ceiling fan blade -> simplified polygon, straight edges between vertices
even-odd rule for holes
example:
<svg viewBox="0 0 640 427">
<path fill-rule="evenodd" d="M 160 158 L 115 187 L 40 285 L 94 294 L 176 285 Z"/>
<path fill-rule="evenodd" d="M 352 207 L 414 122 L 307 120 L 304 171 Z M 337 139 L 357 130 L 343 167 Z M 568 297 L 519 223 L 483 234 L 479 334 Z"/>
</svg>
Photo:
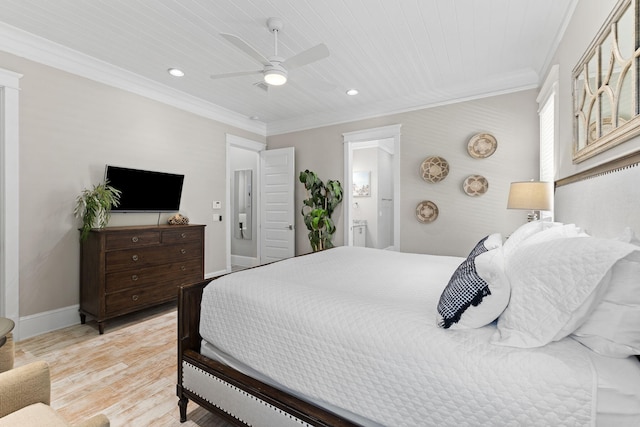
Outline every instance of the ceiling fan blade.
<svg viewBox="0 0 640 427">
<path fill-rule="evenodd" d="M 308 64 L 319 60 L 329 56 L 330 53 L 326 45 L 322 44 L 322 43 L 293 56 L 287 60 L 281 65 L 288 69 L 292 69 L 303 66 Z"/>
<path fill-rule="evenodd" d="M 236 72 L 220 74 L 215 74 L 210 76 L 211 79 L 219 79 L 233 77 L 249 75 L 263 74 L 263 70 L 253 70 L 255 71 L 250 71 Z"/>
<path fill-rule="evenodd" d="M 269 65 L 270 63 L 266 57 L 265 57 L 254 48 L 242 39 L 236 36 L 230 34 L 222 33 L 220 35 L 236 47 L 257 61 L 264 65 Z"/>
</svg>

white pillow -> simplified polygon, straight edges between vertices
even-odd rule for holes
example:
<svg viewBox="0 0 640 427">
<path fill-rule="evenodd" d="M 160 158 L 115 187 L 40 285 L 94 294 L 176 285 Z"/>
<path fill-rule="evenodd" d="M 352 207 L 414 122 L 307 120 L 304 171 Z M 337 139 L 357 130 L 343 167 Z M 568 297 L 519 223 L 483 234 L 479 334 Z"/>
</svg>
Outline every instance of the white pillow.
<svg viewBox="0 0 640 427">
<path fill-rule="evenodd" d="M 505 257 L 507 257 L 519 247 L 522 243 L 524 241 L 534 235 L 550 228 L 564 225 L 561 223 L 537 220 L 525 223 L 514 231 L 506 240 L 503 247 Z"/>
<path fill-rule="evenodd" d="M 504 271 L 504 261 L 502 251 L 502 236 L 496 233 L 486 237 L 477 244 L 463 263 L 456 269 L 442 294 L 437 308 L 438 312 L 437 323 L 441 328 L 461 329 L 482 327 L 494 321 L 506 307 L 509 301 L 510 287 Z"/>
<path fill-rule="evenodd" d="M 553 223 L 554 225 L 527 238 L 526 240 L 522 241 L 516 250 L 521 248 L 526 245 L 534 244 L 561 238 L 578 237 L 585 237 L 589 236 L 574 224 L 567 224 Z"/>
<path fill-rule="evenodd" d="M 594 351 L 605 356 L 620 358 L 625 358 L 632 355 L 640 355 L 640 249 L 616 263 L 613 268 L 609 287 L 605 293 L 603 299 L 590 316 L 571 336 Z"/>
<path fill-rule="evenodd" d="M 618 240 L 636 245 L 636 246 L 640 246 L 640 239 L 637 238 L 634 232 L 630 227 L 626 227 L 623 232 L 618 239 Z"/>
<path fill-rule="evenodd" d="M 614 240 L 588 237 L 562 238 L 524 246 L 514 253 L 506 266 L 506 272 L 511 284 L 511 298 L 507 307 L 498 320 L 497 330 L 492 339 L 495 344 L 524 348 L 539 347 L 566 337 L 582 324 L 600 302 L 612 276 L 611 270 L 616 262 L 639 248 L 632 245 Z"/>
</svg>

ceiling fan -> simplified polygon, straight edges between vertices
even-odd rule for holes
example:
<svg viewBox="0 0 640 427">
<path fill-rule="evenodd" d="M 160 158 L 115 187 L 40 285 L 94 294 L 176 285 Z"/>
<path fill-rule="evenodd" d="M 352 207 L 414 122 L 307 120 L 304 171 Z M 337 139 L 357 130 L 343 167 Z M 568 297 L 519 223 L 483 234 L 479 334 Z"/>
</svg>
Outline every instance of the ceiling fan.
<svg viewBox="0 0 640 427">
<path fill-rule="evenodd" d="M 280 18 L 269 18 L 267 21 L 267 27 L 274 35 L 274 55 L 267 58 L 242 39 L 234 35 L 223 33 L 220 35 L 233 45 L 263 65 L 263 70 L 244 71 L 222 74 L 215 74 L 210 77 L 213 79 L 217 79 L 257 74 L 263 74 L 264 83 L 273 86 L 280 86 L 286 83 L 288 78 L 288 70 L 304 66 L 329 56 L 329 49 L 322 43 L 295 55 L 286 60 L 278 55 L 278 34 L 282 29 L 284 24 Z"/>
</svg>

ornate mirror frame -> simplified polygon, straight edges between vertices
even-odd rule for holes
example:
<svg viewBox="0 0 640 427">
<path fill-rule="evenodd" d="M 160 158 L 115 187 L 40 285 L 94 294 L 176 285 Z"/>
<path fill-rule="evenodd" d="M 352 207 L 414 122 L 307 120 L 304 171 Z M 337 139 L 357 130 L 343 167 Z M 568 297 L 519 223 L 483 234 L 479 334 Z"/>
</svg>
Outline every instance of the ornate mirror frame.
<svg viewBox="0 0 640 427">
<path fill-rule="evenodd" d="M 574 138 L 573 163 L 579 163 L 629 139 L 640 134 L 640 94 L 639 69 L 640 65 L 639 12 L 639 0 L 620 0 L 615 7 L 581 59 L 573 70 L 573 92 Z"/>
</svg>

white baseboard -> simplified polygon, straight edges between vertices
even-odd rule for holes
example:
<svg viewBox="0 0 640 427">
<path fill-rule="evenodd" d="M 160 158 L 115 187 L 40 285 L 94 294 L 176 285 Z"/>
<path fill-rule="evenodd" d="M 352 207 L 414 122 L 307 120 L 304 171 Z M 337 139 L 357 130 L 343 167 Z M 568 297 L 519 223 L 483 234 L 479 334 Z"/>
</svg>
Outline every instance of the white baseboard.
<svg viewBox="0 0 640 427">
<path fill-rule="evenodd" d="M 231 255 L 231 261 L 232 265 L 242 266 L 243 267 L 254 267 L 259 265 L 259 260 L 255 257 L 250 257 L 235 255 Z"/>
<path fill-rule="evenodd" d="M 14 332 L 14 340 L 19 341 L 45 333 L 80 323 L 79 308 L 79 304 L 67 307 L 26 316 L 20 317 L 19 326 Z"/>
</svg>

